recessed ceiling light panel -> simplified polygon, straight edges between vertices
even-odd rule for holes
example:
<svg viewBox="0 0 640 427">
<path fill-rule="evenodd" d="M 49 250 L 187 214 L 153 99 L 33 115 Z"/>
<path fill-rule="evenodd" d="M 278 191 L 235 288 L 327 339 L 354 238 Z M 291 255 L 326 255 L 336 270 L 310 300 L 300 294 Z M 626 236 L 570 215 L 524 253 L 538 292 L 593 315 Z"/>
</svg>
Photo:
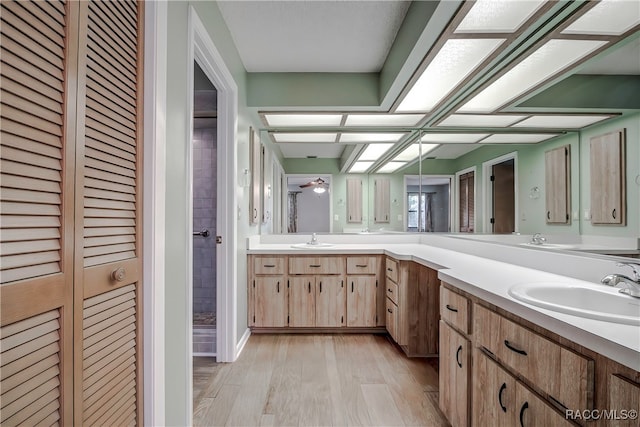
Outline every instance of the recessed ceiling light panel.
<svg viewBox="0 0 640 427">
<path fill-rule="evenodd" d="M 340 143 L 365 143 L 388 142 L 396 142 L 406 134 L 404 133 L 342 133 L 340 139 Z"/>
<path fill-rule="evenodd" d="M 522 143 L 537 143 L 557 136 L 557 134 L 494 134 L 481 141 L 481 143 L 513 143 L 517 144 Z"/>
<path fill-rule="evenodd" d="M 269 126 L 285 126 L 289 127 L 306 126 L 340 126 L 342 119 L 342 114 L 265 114 L 264 116 Z"/>
<path fill-rule="evenodd" d="M 448 39 L 406 95 L 398 107 L 396 111 L 430 111 L 449 93 L 469 75 L 488 57 L 493 53 L 498 46 L 502 44 L 503 39 Z"/>
<path fill-rule="evenodd" d="M 359 157 L 357 161 L 374 161 L 378 159 L 395 144 L 389 143 L 381 143 L 379 144 L 369 144 Z"/>
<path fill-rule="evenodd" d="M 581 34 L 604 35 L 621 35 L 640 23 L 640 5 L 637 0 L 601 0 L 592 8 L 562 31 L 563 34 Z"/>
<path fill-rule="evenodd" d="M 414 160 L 420 156 L 420 144 L 414 143 L 409 146 L 394 158 L 393 161 L 399 161 L 406 162 Z M 422 143 L 422 154 L 423 156 L 434 149 L 440 145 L 436 144 L 428 144 Z"/>
<path fill-rule="evenodd" d="M 407 164 L 404 162 L 391 161 L 382 166 L 377 172 L 380 173 L 390 173 L 394 172 L 398 169 Z"/>
<path fill-rule="evenodd" d="M 454 32 L 457 33 L 469 32 L 476 33 L 513 33 L 521 26 L 544 4 L 546 0 L 528 0 L 524 1 L 504 0 L 477 0 Z"/>
<path fill-rule="evenodd" d="M 594 40 L 576 40 L 552 39 L 546 43 L 462 106 L 458 112 L 492 112 L 548 79 L 575 63 L 607 43 L 606 41 Z"/>
<path fill-rule="evenodd" d="M 356 161 L 352 166 L 349 171 L 349 173 L 363 173 L 367 171 L 373 164 L 375 162 L 371 161 Z"/>
<path fill-rule="evenodd" d="M 609 118 L 611 116 L 597 115 L 538 115 L 536 116 L 532 116 L 525 120 L 515 124 L 513 127 L 549 128 L 568 129 L 578 129 Z"/>
<path fill-rule="evenodd" d="M 335 142 L 337 134 L 335 133 L 272 133 L 273 137 L 276 142 L 281 143 L 285 142 L 290 143 L 331 143 Z"/>
<path fill-rule="evenodd" d="M 475 133 L 427 133 L 421 137 L 422 142 L 433 143 L 475 143 L 488 136 L 489 134 L 485 133 L 481 134 Z"/>
<path fill-rule="evenodd" d="M 414 126 L 425 116 L 421 114 L 351 114 L 347 116 L 345 125 L 348 126 Z"/>
<path fill-rule="evenodd" d="M 463 114 L 453 114 L 448 117 L 438 124 L 438 126 L 467 127 L 507 127 L 518 121 L 523 119 L 528 116 L 516 115 L 485 115 Z"/>
</svg>

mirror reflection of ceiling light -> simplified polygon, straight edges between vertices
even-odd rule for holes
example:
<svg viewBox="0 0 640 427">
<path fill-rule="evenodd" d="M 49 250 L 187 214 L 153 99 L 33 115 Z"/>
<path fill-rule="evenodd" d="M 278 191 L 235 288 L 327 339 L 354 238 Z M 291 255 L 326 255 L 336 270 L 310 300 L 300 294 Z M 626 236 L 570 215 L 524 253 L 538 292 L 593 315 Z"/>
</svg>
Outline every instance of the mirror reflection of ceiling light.
<svg viewBox="0 0 640 427">
<path fill-rule="evenodd" d="M 532 116 L 521 122 L 515 124 L 511 127 L 553 128 L 566 129 L 572 129 L 581 128 L 609 118 L 612 116 L 598 115 L 538 115 L 536 116 Z"/>
<path fill-rule="evenodd" d="M 494 134 L 481 141 L 480 143 L 535 143 L 539 142 L 558 136 L 558 134 L 508 134 Z"/>
<path fill-rule="evenodd" d="M 342 133 L 340 139 L 340 143 L 363 143 L 370 142 L 368 143 L 383 142 L 396 142 L 406 134 L 402 133 Z"/>
<path fill-rule="evenodd" d="M 507 127 L 518 121 L 528 117 L 523 115 L 484 115 L 462 114 L 452 114 L 439 123 L 438 126 L 467 127 Z"/>
<path fill-rule="evenodd" d="M 482 39 L 448 39 L 435 56 L 396 109 L 398 111 L 430 111 L 463 80 L 475 70 L 505 39 Z"/>
<path fill-rule="evenodd" d="M 486 133 L 481 134 L 475 133 L 428 133 L 423 135 L 421 139 L 422 142 L 431 143 L 475 143 L 488 136 L 490 134 Z"/>
<path fill-rule="evenodd" d="M 406 162 L 411 161 L 419 157 L 420 153 L 420 144 L 416 143 L 410 145 L 393 159 L 394 162 L 399 162 L 397 161 Z M 434 149 L 440 145 L 438 144 L 426 144 L 422 143 L 422 154 L 423 156 Z"/>
<path fill-rule="evenodd" d="M 265 114 L 265 119 L 269 126 L 340 126 L 342 119 L 342 114 Z"/>
<path fill-rule="evenodd" d="M 378 159 L 394 145 L 393 143 L 382 143 L 380 144 L 369 144 L 359 157 L 358 160 L 361 161 L 374 161 Z"/>
<path fill-rule="evenodd" d="M 287 142 L 285 143 L 294 142 L 301 143 L 305 142 L 312 143 L 334 143 L 336 139 L 337 133 L 272 133 L 273 137 L 275 141 L 280 143 Z"/>
<path fill-rule="evenodd" d="M 394 172 L 401 167 L 407 164 L 405 162 L 391 161 L 382 166 L 377 172 L 380 173 L 390 173 Z"/>
<path fill-rule="evenodd" d="M 561 71 L 580 60 L 592 52 L 606 44 L 606 41 L 594 40 L 576 40 L 552 39 L 538 49 L 471 99 L 457 111 L 462 112 L 492 112 Z"/>
<path fill-rule="evenodd" d="M 349 173 L 363 173 L 367 171 L 373 164 L 375 162 L 371 161 L 358 161 L 353 164 L 349 170 Z"/>
<path fill-rule="evenodd" d="M 320 185 L 318 186 L 317 186 L 312 190 L 316 193 L 321 194 L 326 192 L 326 188 L 324 186 Z"/>
<path fill-rule="evenodd" d="M 546 0 L 528 0 L 524 1 L 504 0 L 477 0 L 454 32 L 457 33 L 463 32 L 486 33 L 513 33 L 544 4 Z"/>
<path fill-rule="evenodd" d="M 636 0 L 602 0 L 562 31 L 563 34 L 576 34 L 621 35 L 640 23 L 640 6 Z"/>
<path fill-rule="evenodd" d="M 414 126 L 425 116 L 421 114 L 351 114 L 347 116 L 345 124 L 347 126 Z"/>
</svg>

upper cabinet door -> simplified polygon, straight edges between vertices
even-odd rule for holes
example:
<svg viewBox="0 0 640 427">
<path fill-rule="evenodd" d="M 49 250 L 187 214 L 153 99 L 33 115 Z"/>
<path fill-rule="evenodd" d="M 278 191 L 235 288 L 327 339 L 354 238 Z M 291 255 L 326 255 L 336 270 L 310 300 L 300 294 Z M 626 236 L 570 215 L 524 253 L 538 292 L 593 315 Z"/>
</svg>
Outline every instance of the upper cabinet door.
<svg viewBox="0 0 640 427">
<path fill-rule="evenodd" d="M 251 188 L 250 186 L 251 195 L 249 201 L 249 224 L 259 224 L 262 216 L 261 200 L 262 172 L 262 149 L 258 134 L 253 128 L 250 128 L 250 159 L 251 181 Z"/>
<path fill-rule="evenodd" d="M 355 178 L 347 178 L 347 223 L 362 223 L 362 183 L 361 179 Z"/>
<path fill-rule="evenodd" d="M 570 146 L 567 145 L 551 150 L 545 152 L 545 174 L 546 222 L 549 224 L 568 224 L 570 217 Z"/>
<path fill-rule="evenodd" d="M 595 137 L 591 139 L 590 150 L 591 220 L 592 224 L 611 224 L 626 225 L 626 186 L 625 133 L 624 129 Z"/>
<path fill-rule="evenodd" d="M 389 178 L 379 178 L 374 181 L 374 223 L 390 223 L 390 182 Z"/>
</svg>

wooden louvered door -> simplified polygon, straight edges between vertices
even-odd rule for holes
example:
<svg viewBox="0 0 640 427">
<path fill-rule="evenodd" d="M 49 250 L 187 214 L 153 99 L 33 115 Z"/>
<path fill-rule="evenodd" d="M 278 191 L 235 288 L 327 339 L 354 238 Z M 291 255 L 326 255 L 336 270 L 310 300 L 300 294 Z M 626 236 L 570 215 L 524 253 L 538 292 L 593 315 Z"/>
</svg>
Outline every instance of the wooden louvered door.
<svg viewBox="0 0 640 427">
<path fill-rule="evenodd" d="M 0 372 L 0 424 L 4 426 L 72 423 L 73 319 L 73 205 L 74 201 L 73 172 L 74 145 L 67 136 L 74 130 L 75 106 L 66 94 L 75 90 L 69 86 L 75 81 L 75 65 L 69 52 L 77 35 L 77 26 L 72 22 L 75 5 L 57 1 L 44 2 L 36 1 L 23 2 L 1 1 L 1 101 L 0 254 L 1 281 L 0 290 Z"/>
<path fill-rule="evenodd" d="M 80 3 L 80 38 L 78 71 L 81 90 L 78 95 L 79 121 L 77 128 L 76 185 L 75 272 L 75 334 L 79 337 L 75 351 L 75 425 L 125 425 L 141 423 L 141 405 L 142 378 L 141 361 L 141 255 L 141 127 L 142 121 L 141 12 L 142 2 L 128 1 L 92 1 Z"/>
<path fill-rule="evenodd" d="M 142 424 L 141 246 L 142 36 L 142 2 L 1 1 L 1 104 L 0 281 L 0 370 L 0 424 L 5 425 L 121 425 Z"/>
</svg>

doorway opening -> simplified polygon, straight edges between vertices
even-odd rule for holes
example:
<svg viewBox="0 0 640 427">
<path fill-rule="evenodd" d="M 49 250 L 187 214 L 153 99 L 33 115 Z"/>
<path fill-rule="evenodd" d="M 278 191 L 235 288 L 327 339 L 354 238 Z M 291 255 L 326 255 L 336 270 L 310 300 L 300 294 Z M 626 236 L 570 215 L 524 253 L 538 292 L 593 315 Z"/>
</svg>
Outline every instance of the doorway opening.
<svg viewBox="0 0 640 427">
<path fill-rule="evenodd" d="M 287 175 L 286 179 L 287 199 L 287 217 L 288 221 L 286 229 L 288 233 L 327 233 L 332 231 L 331 175 L 325 175 L 313 176 L 307 175 Z"/>
<path fill-rule="evenodd" d="M 216 356 L 217 321 L 216 317 L 217 291 L 216 270 L 217 201 L 217 90 L 195 61 L 194 66 L 194 89 L 192 155 L 193 162 L 192 175 L 193 182 L 192 201 L 193 239 L 192 243 L 193 263 L 192 272 L 193 280 L 192 284 L 193 352 L 194 356 Z"/>
<path fill-rule="evenodd" d="M 485 202 L 486 210 L 486 217 L 485 230 L 494 234 L 507 234 L 517 232 L 517 216 L 518 212 L 517 203 L 517 153 L 511 153 L 483 164 L 483 171 L 485 178 L 486 198 Z"/>
</svg>

